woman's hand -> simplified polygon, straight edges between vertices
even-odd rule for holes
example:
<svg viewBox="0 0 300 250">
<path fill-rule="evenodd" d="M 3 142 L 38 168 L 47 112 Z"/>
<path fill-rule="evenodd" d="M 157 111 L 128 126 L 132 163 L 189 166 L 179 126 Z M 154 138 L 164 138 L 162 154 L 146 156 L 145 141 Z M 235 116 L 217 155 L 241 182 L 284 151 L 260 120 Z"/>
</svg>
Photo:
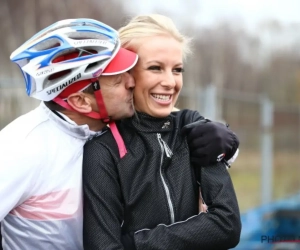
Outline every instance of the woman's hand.
<svg viewBox="0 0 300 250">
<path fill-rule="evenodd" d="M 182 134 L 186 135 L 187 141 L 189 146 L 191 158 L 191 162 L 197 166 L 207 166 L 216 164 L 224 159 L 227 161 L 233 157 L 239 146 L 239 140 L 233 131 L 229 129 L 228 125 L 218 122 L 214 122 L 207 119 L 204 119 L 199 121 L 186 125 L 182 128 Z"/>
</svg>

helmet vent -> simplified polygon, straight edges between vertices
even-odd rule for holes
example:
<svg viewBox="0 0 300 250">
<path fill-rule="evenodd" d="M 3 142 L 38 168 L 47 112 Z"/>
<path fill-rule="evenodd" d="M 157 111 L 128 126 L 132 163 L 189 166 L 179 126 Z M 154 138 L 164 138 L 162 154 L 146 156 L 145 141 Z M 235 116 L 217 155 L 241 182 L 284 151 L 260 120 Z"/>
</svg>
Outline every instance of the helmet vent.
<svg viewBox="0 0 300 250">
<path fill-rule="evenodd" d="M 105 59 L 103 60 L 89 64 L 86 68 L 85 71 L 85 73 L 95 72 L 96 71 L 102 67 L 104 62 L 110 59 Z"/>
<path fill-rule="evenodd" d="M 88 50 L 78 49 L 67 49 L 69 50 L 62 51 L 56 55 L 56 57 L 52 59 L 52 63 L 57 63 L 70 60 L 75 58 L 87 56 L 93 54 L 97 54 L 97 51 L 89 49 Z"/>
<path fill-rule="evenodd" d="M 53 74 L 47 77 L 49 78 L 45 79 L 43 86 L 44 89 L 51 86 L 55 85 L 56 83 L 61 81 L 67 78 L 72 72 L 72 70 L 63 70 L 65 71 L 61 71 Z"/>
<path fill-rule="evenodd" d="M 107 40 L 105 41 L 110 40 L 110 37 L 104 35 L 99 33 L 91 32 L 70 32 L 66 34 L 70 39 L 77 40 L 92 39 Z"/>
<path fill-rule="evenodd" d="M 61 71 L 53 74 L 48 77 L 48 78 L 50 81 L 53 80 L 61 78 L 63 78 L 71 72 L 71 70 L 63 70 L 65 71 Z"/>
<path fill-rule="evenodd" d="M 31 46 L 31 50 L 38 51 L 42 51 L 57 47 L 59 47 L 61 45 L 61 41 L 59 39 L 55 38 L 52 38 L 45 40 L 39 43 L 32 47 Z"/>
<path fill-rule="evenodd" d="M 90 22 L 84 22 L 80 23 L 74 23 L 73 22 L 74 26 L 79 26 L 77 25 L 82 26 L 86 26 L 96 28 L 98 30 L 107 31 L 107 28 L 104 28 L 98 25 L 94 24 Z"/>
</svg>

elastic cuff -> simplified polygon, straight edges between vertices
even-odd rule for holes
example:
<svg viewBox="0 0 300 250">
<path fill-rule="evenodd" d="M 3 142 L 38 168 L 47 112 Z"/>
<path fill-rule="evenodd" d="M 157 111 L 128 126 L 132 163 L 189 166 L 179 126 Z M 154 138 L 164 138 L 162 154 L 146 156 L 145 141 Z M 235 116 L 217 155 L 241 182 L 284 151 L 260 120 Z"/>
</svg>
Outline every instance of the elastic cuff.
<svg viewBox="0 0 300 250">
<path fill-rule="evenodd" d="M 237 148 L 237 149 L 233 156 L 231 157 L 233 158 L 231 158 L 226 162 L 230 165 L 235 161 L 238 156 L 239 152 L 239 148 Z"/>
</svg>

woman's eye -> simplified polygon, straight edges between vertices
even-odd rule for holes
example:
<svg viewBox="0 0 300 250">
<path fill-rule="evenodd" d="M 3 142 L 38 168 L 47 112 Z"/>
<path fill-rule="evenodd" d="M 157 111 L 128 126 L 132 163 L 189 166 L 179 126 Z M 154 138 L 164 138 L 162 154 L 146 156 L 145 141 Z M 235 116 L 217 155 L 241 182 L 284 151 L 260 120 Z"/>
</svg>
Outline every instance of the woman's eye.
<svg viewBox="0 0 300 250">
<path fill-rule="evenodd" d="M 161 70 L 161 67 L 159 66 L 151 66 L 147 68 L 150 70 Z"/>
<path fill-rule="evenodd" d="M 184 72 L 184 68 L 180 67 L 177 68 L 176 69 L 175 67 L 174 72 L 179 73 L 180 73 Z"/>
</svg>

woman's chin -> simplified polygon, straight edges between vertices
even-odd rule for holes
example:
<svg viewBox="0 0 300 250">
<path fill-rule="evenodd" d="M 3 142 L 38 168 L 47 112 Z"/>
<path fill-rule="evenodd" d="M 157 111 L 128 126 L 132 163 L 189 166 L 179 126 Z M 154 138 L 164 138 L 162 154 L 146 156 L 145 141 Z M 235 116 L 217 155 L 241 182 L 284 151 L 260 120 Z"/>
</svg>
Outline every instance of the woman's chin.
<svg viewBox="0 0 300 250">
<path fill-rule="evenodd" d="M 164 107 L 166 108 L 162 108 L 154 109 L 152 110 L 151 115 L 152 116 L 159 118 L 162 118 L 167 116 L 170 115 L 171 111 L 172 112 L 173 107 Z"/>
</svg>

